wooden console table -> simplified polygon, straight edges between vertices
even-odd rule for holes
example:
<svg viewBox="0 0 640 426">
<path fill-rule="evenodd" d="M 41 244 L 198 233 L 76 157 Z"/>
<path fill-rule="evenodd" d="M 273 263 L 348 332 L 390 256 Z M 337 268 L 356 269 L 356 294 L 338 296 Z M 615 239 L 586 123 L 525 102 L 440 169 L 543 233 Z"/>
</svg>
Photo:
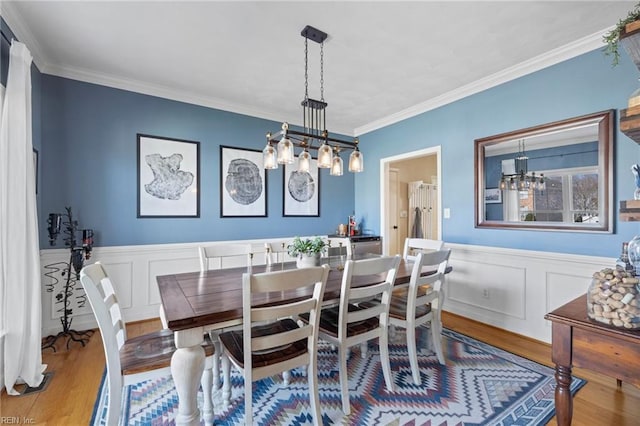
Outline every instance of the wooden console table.
<svg viewBox="0 0 640 426">
<path fill-rule="evenodd" d="M 640 385 L 640 331 L 632 331 L 603 324 L 587 318 L 586 294 L 545 315 L 545 319 L 552 321 L 552 360 L 556 366 L 555 377 L 556 381 L 555 398 L 556 417 L 558 426 L 569 426 L 572 420 L 573 402 L 570 390 L 572 366 L 595 371 L 622 381 Z"/>
</svg>

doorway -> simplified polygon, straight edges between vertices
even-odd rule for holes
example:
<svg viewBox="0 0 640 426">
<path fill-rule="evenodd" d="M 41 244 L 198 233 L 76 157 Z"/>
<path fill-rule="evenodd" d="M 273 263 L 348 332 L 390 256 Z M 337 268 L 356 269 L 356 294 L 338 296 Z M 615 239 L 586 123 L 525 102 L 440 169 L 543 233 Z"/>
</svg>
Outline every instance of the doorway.
<svg viewBox="0 0 640 426">
<path fill-rule="evenodd" d="M 421 182 L 431 195 L 429 206 L 421 206 L 421 214 L 430 214 L 429 219 L 421 223 L 428 223 L 422 237 L 442 240 L 442 222 L 441 169 L 441 147 L 438 146 L 381 159 L 381 227 L 384 253 L 389 255 L 402 254 L 404 239 L 411 235 L 413 226 L 415 230 L 413 206 L 410 211 L 409 196 L 409 187 L 417 182 Z"/>
</svg>

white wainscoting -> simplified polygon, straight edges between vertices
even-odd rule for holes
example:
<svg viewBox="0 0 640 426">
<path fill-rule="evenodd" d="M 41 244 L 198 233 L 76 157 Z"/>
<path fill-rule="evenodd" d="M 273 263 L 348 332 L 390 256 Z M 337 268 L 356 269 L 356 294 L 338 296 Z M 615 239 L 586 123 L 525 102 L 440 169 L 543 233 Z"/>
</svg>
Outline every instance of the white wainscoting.
<svg viewBox="0 0 640 426">
<path fill-rule="evenodd" d="M 615 258 L 607 258 L 446 243 L 452 250 L 450 262 L 454 269 L 447 277 L 447 289 L 444 310 L 545 342 L 551 342 L 551 327 L 543 317 L 546 313 L 586 292 L 593 272 L 614 265 Z M 90 262 L 101 261 L 113 278 L 126 322 L 157 317 L 160 300 L 156 280 L 157 275 L 199 270 L 199 264 L 197 247 L 202 244 L 221 244 L 225 242 L 197 243 L 94 248 Z M 41 262 L 43 274 L 43 336 L 56 333 L 62 329 L 55 303 L 55 293 L 45 291 L 49 278 L 45 276 L 45 265 L 68 261 L 69 251 L 64 249 L 41 250 Z M 72 328 L 78 330 L 98 327 L 88 305 L 82 308 L 74 308 Z M 258 248 L 273 240 L 247 240 Z M 256 254 L 254 264 L 264 263 L 263 256 Z"/>
<path fill-rule="evenodd" d="M 156 279 L 157 275 L 196 271 L 200 269 L 198 250 L 198 246 L 203 245 L 228 243 L 224 241 L 178 244 L 149 245 L 139 246 L 95 247 L 87 264 L 99 261 L 104 265 L 113 281 L 126 322 L 158 317 L 160 300 Z M 69 261 L 69 249 L 49 249 L 41 251 L 43 322 L 43 336 L 56 334 L 63 329 L 60 320 L 62 313 L 62 302 L 59 298 L 66 279 L 66 274 L 62 276 L 63 264 Z M 88 302 L 82 305 L 82 285 L 78 279 L 73 293 L 70 306 L 73 311 L 71 329 L 79 330 L 98 327 Z M 254 254 L 253 264 L 261 264 L 265 262 L 264 242 L 276 243 L 289 242 L 292 238 L 287 239 L 251 240 L 244 241 L 254 246 Z M 56 281 L 58 282 L 51 292 L 47 291 L 48 285 Z M 47 265 L 55 265 L 54 269 L 47 269 Z M 230 262 L 228 266 L 235 266 Z"/>
<path fill-rule="evenodd" d="M 615 258 L 608 258 L 545 252 L 446 243 L 445 246 L 451 249 L 450 264 L 454 269 L 447 277 L 444 310 L 545 342 L 551 343 L 551 330 L 550 323 L 544 319 L 545 314 L 586 292 L 594 272 L 606 267 L 614 267 Z"/>
</svg>

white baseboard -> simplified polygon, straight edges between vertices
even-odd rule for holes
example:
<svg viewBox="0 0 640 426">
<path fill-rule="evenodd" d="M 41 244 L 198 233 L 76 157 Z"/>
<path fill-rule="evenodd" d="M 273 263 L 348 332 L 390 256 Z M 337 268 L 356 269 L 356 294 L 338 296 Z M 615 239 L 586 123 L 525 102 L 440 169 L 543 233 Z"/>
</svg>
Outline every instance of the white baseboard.
<svg viewBox="0 0 640 426">
<path fill-rule="evenodd" d="M 551 342 L 551 328 L 543 315 L 587 291 L 593 272 L 614 265 L 615 259 L 608 258 L 457 244 L 446 244 L 452 251 L 450 261 L 453 270 L 447 277 L 444 310 L 545 342 Z M 125 321 L 134 321 L 157 317 L 160 302 L 156 280 L 157 275 L 194 271 L 199 269 L 197 247 L 203 243 L 154 245 L 94 248 L 90 262 L 99 261 L 103 263 L 112 277 L 123 311 Z M 46 292 L 46 285 L 51 282 L 50 277 L 43 276 L 43 336 L 55 334 L 61 330 L 60 318 L 55 313 L 60 304 L 55 301 L 63 283 L 64 277 L 57 277 L 60 281 L 53 292 Z M 97 324 L 88 303 L 83 307 L 74 305 L 72 328 L 76 330 L 96 328 Z M 46 265 L 68 261 L 68 249 L 41 250 L 41 262 L 44 275 Z M 268 240 L 247 240 L 246 242 L 259 246 Z M 81 284 L 77 282 L 77 294 L 81 295 Z M 254 258 L 255 263 L 260 263 L 262 259 Z"/>
</svg>

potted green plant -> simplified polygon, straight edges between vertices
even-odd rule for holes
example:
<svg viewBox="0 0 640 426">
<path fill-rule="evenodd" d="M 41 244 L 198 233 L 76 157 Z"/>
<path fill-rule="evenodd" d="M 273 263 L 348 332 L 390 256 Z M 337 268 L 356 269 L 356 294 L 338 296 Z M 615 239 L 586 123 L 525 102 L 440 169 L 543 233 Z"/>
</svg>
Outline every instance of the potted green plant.
<svg viewBox="0 0 640 426">
<path fill-rule="evenodd" d="M 293 257 L 296 257 L 296 263 L 298 268 L 315 266 L 319 266 L 322 254 L 327 250 L 327 242 L 320 237 L 316 237 L 312 239 L 307 238 L 303 239 L 296 236 L 291 244 L 287 248 L 288 254 Z"/>
<path fill-rule="evenodd" d="M 606 44 L 604 49 L 605 55 L 609 55 L 613 56 L 612 63 L 613 67 L 617 65 L 619 61 L 619 44 L 622 38 L 633 29 L 627 26 L 636 21 L 640 21 L 640 3 L 637 3 L 633 9 L 628 14 L 626 18 L 620 20 L 613 29 L 603 36 L 603 40 Z M 638 67 L 639 63 L 635 60 L 636 53 L 635 55 L 630 52 L 629 53 Z M 625 46 L 625 48 L 629 51 L 629 47 Z"/>
</svg>

